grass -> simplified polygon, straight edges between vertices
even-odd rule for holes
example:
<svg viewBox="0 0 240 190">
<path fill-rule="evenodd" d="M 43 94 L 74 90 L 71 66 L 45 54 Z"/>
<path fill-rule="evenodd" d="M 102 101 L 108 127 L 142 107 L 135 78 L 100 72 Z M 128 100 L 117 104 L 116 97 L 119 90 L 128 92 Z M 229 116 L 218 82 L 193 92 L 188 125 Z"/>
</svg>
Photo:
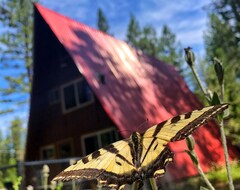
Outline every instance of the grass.
<svg viewBox="0 0 240 190">
<path fill-rule="evenodd" d="M 207 174 L 208 179 L 212 182 L 217 189 L 220 188 L 221 188 L 221 186 L 225 187 L 225 186 L 228 182 L 226 171 L 225 167 L 215 167 L 214 169 Z M 240 168 L 240 162 L 234 161 L 236 162 L 232 162 L 231 166 L 232 172 L 232 177 L 235 185 L 239 185 L 240 183 L 240 172 L 239 174 Z"/>
<path fill-rule="evenodd" d="M 181 181 L 181 182 L 162 183 L 163 187 L 160 189 L 165 190 L 169 189 L 174 190 L 186 190 L 184 189 L 193 190 L 199 190 L 201 186 L 206 188 L 207 187 L 203 180 L 202 180 L 200 176 L 196 176 Z M 225 167 L 223 165 L 222 167 L 218 166 L 214 166 L 211 171 L 206 174 L 208 178 L 214 187 L 218 190 L 224 190 L 229 189 L 228 185 L 228 181 Z M 240 162 L 232 162 L 231 164 L 232 174 L 234 185 L 236 190 L 239 189 L 240 185 Z"/>
</svg>

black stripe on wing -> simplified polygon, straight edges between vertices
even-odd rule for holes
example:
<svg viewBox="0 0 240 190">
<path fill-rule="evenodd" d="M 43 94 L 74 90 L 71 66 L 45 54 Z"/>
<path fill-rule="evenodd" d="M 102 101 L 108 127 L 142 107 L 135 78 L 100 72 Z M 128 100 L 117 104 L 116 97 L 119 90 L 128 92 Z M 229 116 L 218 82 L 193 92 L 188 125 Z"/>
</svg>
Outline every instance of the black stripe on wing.
<svg viewBox="0 0 240 190">
<path fill-rule="evenodd" d="M 128 164 L 133 166 L 133 164 L 128 161 L 123 155 L 119 154 L 119 150 L 115 148 L 113 144 L 111 144 L 107 146 L 102 149 L 108 150 L 107 151 L 112 153 L 117 155 L 115 156 L 117 157 L 124 161 L 125 162 L 129 163 Z M 120 165 L 122 164 L 116 161 L 116 164 Z"/>
<path fill-rule="evenodd" d="M 224 110 L 228 108 L 228 104 L 223 104 L 219 105 L 216 105 L 211 107 L 211 108 L 204 112 L 198 117 L 192 121 L 190 122 L 184 127 L 180 130 L 178 132 L 171 140 L 172 141 L 176 141 L 181 140 L 185 138 L 192 133 L 195 129 L 204 124 L 213 117 L 220 113 Z M 193 112 L 191 112 L 184 114 L 185 116 L 185 118 L 190 118 L 190 117 Z M 202 111 L 204 109 L 203 107 Z M 200 109 L 199 111 L 201 111 Z"/>
<path fill-rule="evenodd" d="M 97 159 L 102 156 L 106 153 L 110 153 L 113 155 L 104 157 L 105 161 L 109 159 L 109 163 L 114 161 L 115 163 L 121 167 L 122 167 L 122 163 L 126 163 L 130 166 L 132 166 L 132 170 L 129 166 L 130 169 L 124 173 L 116 173 L 119 171 L 113 172 L 115 171 L 106 171 L 105 168 L 93 168 L 95 167 L 78 168 L 74 169 L 74 165 L 78 166 L 78 162 L 73 165 L 73 169 L 69 170 L 66 169 L 56 176 L 53 180 L 59 181 L 82 180 L 86 179 L 88 180 L 97 179 L 99 184 L 103 186 L 107 186 L 117 188 L 125 184 L 131 184 L 135 181 L 140 179 L 139 174 L 134 168 L 135 168 L 131 162 L 123 155 L 121 153 L 113 144 L 111 144 L 107 146 L 90 154 L 80 160 L 81 162 L 82 160 L 83 165 L 91 164 L 91 161 Z M 124 140 L 127 142 L 128 144 L 128 140 Z"/>
<path fill-rule="evenodd" d="M 173 155 L 173 154 L 170 149 L 166 146 L 164 149 L 156 159 L 151 163 L 146 167 L 142 168 L 143 172 L 146 178 L 153 178 L 154 176 L 155 171 L 162 169 L 165 171 L 165 168 L 168 163 L 172 161 Z M 163 176 L 165 172 L 163 172 L 162 174 Z"/>
<path fill-rule="evenodd" d="M 101 170 L 90 168 L 85 168 L 87 169 L 82 169 L 70 171 L 66 171 L 59 174 L 59 175 L 63 177 L 63 180 L 61 181 L 78 180 L 86 179 L 88 180 L 97 179 L 99 183 L 103 186 L 110 186 L 115 185 L 113 186 L 119 187 L 125 184 L 131 184 L 135 181 L 139 180 L 141 178 L 140 177 L 137 171 L 131 171 L 131 173 L 125 174 L 120 175 L 113 172 L 108 172 L 103 169 Z"/>
</svg>

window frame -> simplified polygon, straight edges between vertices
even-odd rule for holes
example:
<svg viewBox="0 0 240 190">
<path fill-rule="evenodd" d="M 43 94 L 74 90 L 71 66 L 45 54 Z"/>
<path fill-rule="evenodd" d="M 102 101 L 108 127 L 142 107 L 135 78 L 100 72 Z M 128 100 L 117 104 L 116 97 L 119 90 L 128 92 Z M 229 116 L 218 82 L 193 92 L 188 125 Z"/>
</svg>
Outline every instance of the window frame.
<svg viewBox="0 0 240 190">
<path fill-rule="evenodd" d="M 63 113 L 67 113 L 77 110 L 77 109 L 85 107 L 92 104 L 94 101 L 94 96 L 93 92 L 90 87 L 89 85 L 88 85 L 89 87 L 91 91 L 91 96 L 89 101 L 82 103 L 79 102 L 79 99 L 77 85 L 79 82 L 83 82 L 85 80 L 82 76 L 81 78 L 76 79 L 62 85 L 61 86 L 61 92 L 60 94 L 61 104 L 63 112 Z M 76 104 L 77 105 L 68 109 L 66 109 L 65 101 L 64 96 L 65 98 L 64 93 L 64 89 L 69 86 L 72 85 L 74 86 L 74 93 Z M 88 84 L 87 82 L 86 80 L 87 85 Z"/>
<path fill-rule="evenodd" d="M 56 142 L 56 156 L 58 159 L 65 158 L 69 158 L 73 157 L 75 152 L 74 150 L 74 146 L 73 139 L 71 138 L 66 138 L 68 139 L 64 139 Z M 70 145 L 71 153 L 69 154 L 72 154 L 68 157 L 61 157 L 61 150 L 60 150 L 62 145 L 65 145 L 63 144 L 68 144 Z"/>
<path fill-rule="evenodd" d="M 86 155 L 86 152 L 85 139 L 90 137 L 97 136 L 98 148 L 98 149 L 102 148 L 101 135 L 108 132 L 114 132 L 114 137 L 116 140 L 115 142 L 119 140 L 120 139 L 116 129 L 115 127 L 110 127 L 112 128 L 109 128 L 101 130 L 94 132 L 89 133 L 82 135 L 81 136 L 81 143 L 82 151 L 83 155 Z"/>
<path fill-rule="evenodd" d="M 50 144 L 48 145 L 47 145 L 40 147 L 40 158 L 43 160 L 49 160 L 56 159 L 56 149 L 54 144 Z M 47 158 L 48 159 L 44 158 L 43 153 L 44 150 L 48 150 L 46 149 L 52 149 L 53 151 L 53 157 Z"/>
</svg>

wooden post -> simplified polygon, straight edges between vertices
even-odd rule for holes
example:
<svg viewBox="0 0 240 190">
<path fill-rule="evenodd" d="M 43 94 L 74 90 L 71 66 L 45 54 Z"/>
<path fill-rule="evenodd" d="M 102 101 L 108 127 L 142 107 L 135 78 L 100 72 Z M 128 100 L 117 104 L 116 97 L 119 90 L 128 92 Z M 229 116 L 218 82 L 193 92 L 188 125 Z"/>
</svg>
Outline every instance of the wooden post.
<svg viewBox="0 0 240 190">
<path fill-rule="evenodd" d="M 44 165 L 42 171 L 43 184 L 41 185 L 43 185 L 43 189 L 46 190 L 48 189 L 48 179 L 50 170 L 48 166 L 49 165 Z"/>
</svg>

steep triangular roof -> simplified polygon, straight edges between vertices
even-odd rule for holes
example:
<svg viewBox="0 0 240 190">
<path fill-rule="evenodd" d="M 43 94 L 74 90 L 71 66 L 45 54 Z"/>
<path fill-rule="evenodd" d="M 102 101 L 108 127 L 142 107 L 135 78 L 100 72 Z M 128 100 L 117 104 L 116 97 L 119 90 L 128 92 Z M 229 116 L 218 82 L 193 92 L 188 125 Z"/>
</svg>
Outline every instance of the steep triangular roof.
<svg viewBox="0 0 240 190">
<path fill-rule="evenodd" d="M 173 67 L 146 55 L 140 51 L 137 51 L 124 42 L 89 27 L 45 8 L 37 4 L 37 7 L 42 16 L 58 39 L 63 45 L 72 57 L 82 75 L 85 77 L 106 111 L 119 128 L 123 136 L 127 137 L 134 131 L 139 131 L 139 125 L 148 119 L 149 126 L 177 114 L 183 112 L 189 111 L 200 106 L 194 95 L 190 92 L 182 78 L 179 74 Z M 101 76 L 104 77 L 105 83 L 103 84 L 100 79 Z M 143 130 L 147 129 L 148 125 L 142 125 Z"/>
<path fill-rule="evenodd" d="M 133 131 L 143 131 L 154 124 L 158 123 L 175 115 L 193 110 L 202 106 L 193 93 L 188 88 L 182 77 L 178 73 L 173 66 L 166 64 L 147 55 L 142 52 L 131 47 L 126 43 L 113 37 L 50 10 L 36 3 L 35 5 L 38 11 L 59 41 L 65 48 L 71 56 L 80 72 L 84 76 L 109 116 L 117 126 L 124 137 L 128 137 Z M 216 137 L 219 133 L 213 127 L 209 129 L 201 128 L 201 133 L 195 133 L 196 138 L 199 142 L 195 149 L 200 156 L 200 161 L 203 165 L 203 169 L 207 170 L 211 161 L 215 160 L 218 164 L 224 160 L 220 142 Z M 186 147 L 184 140 L 170 145 L 171 149 L 180 153 L 175 155 L 175 171 L 171 169 L 171 173 L 174 179 L 196 174 L 196 170 L 184 150 Z M 179 172 L 183 167 L 185 172 Z M 147 120 L 147 124 L 140 125 Z M 209 144 L 205 148 L 205 143 Z M 207 152 L 207 159 L 205 155 Z M 217 158 L 213 156 L 215 154 Z"/>
</svg>

